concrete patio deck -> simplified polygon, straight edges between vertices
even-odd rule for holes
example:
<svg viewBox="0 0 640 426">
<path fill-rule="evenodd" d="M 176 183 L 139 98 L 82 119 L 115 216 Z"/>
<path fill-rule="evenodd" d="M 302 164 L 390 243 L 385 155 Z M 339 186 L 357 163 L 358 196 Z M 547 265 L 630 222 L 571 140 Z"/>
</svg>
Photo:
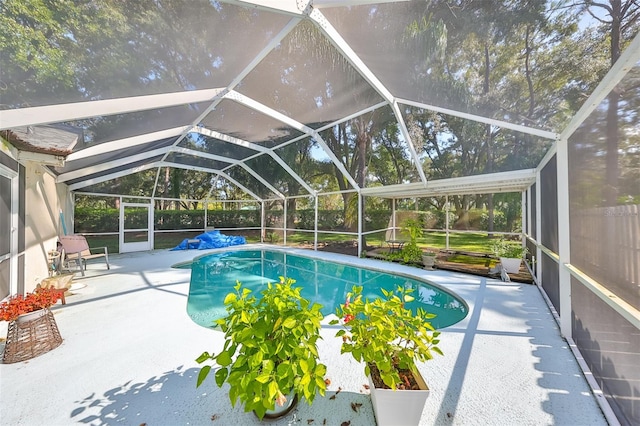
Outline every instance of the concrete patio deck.
<svg viewBox="0 0 640 426">
<path fill-rule="evenodd" d="M 240 405 L 232 409 L 226 388 L 219 389 L 211 378 L 196 390 L 196 378 L 200 368 L 194 359 L 204 351 L 220 350 L 223 341 L 221 333 L 196 325 L 186 313 L 190 274 L 189 269 L 171 269 L 171 265 L 206 253 L 194 251 L 162 251 L 112 255 L 110 272 L 99 263 L 89 264 L 86 277 L 75 276 L 74 283 L 87 285 L 72 292 L 65 306 L 56 305 L 53 309 L 64 343 L 55 350 L 28 361 L 14 364 L 0 364 L 0 423 L 4 425 L 61 425 L 80 424 L 103 425 L 248 425 L 260 423 L 252 413 L 245 413 Z M 440 346 L 445 355 L 419 366 L 431 389 L 420 424 L 429 425 L 607 425 L 606 420 L 566 341 L 561 338 L 556 322 L 535 285 L 512 283 L 457 273 L 422 270 L 373 260 L 347 257 L 348 263 L 366 265 L 424 277 L 455 292 L 468 303 L 471 312 L 463 321 L 443 330 Z M 317 397 L 312 407 L 303 402 L 285 418 L 268 423 L 274 425 L 339 425 L 349 421 L 351 426 L 375 424 L 362 367 L 340 352 L 340 339 L 335 338 L 335 328 L 325 327 L 319 349 L 331 383 L 326 397 Z M 326 259 L 346 259 L 340 255 L 310 252 Z M 351 402 L 363 403 L 357 413 L 351 407 Z M 331 399 L 340 386 L 341 392 Z"/>
</svg>

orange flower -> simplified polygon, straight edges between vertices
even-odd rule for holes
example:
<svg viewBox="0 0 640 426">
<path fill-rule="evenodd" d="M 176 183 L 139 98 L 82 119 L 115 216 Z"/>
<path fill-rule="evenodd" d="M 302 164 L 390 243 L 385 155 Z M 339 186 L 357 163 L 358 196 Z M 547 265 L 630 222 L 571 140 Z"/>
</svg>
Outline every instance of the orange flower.
<svg viewBox="0 0 640 426">
<path fill-rule="evenodd" d="M 48 289 L 38 288 L 33 293 L 29 293 L 25 296 L 21 295 L 17 295 L 0 304 L 0 321 L 14 321 L 20 315 L 36 311 L 41 309 L 48 308 L 54 304 L 59 300 L 60 296 L 59 292 L 49 288 Z"/>
</svg>

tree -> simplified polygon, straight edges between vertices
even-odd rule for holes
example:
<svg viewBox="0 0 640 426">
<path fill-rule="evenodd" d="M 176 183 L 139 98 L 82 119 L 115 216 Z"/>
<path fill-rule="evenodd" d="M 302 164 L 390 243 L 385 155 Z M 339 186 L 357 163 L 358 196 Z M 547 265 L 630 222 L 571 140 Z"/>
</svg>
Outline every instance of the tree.
<svg viewBox="0 0 640 426">
<path fill-rule="evenodd" d="M 631 40 L 631 36 L 637 32 L 637 24 L 640 17 L 640 3 L 636 0 L 610 0 L 606 2 L 587 0 L 582 4 L 593 19 L 601 23 L 607 29 L 610 41 L 610 66 L 614 65 L 621 55 L 622 47 Z M 606 205 L 613 206 L 617 204 L 619 189 L 619 142 L 620 138 L 619 131 L 619 115 L 620 93 L 615 89 L 608 94 L 606 137 L 607 142 L 606 161 L 606 183 L 602 189 Z M 604 12 L 604 18 L 599 11 Z"/>
</svg>

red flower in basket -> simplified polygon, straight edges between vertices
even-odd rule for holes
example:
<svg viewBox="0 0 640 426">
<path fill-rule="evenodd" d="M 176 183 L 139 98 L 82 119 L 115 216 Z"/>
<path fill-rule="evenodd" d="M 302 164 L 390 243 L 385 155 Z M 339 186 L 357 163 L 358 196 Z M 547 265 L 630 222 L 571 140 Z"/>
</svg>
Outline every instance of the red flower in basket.
<svg viewBox="0 0 640 426">
<path fill-rule="evenodd" d="M 49 288 L 45 289 L 41 288 L 37 288 L 33 293 L 29 293 L 25 296 L 21 295 L 14 296 L 5 301 L 0 304 L 0 321 L 15 321 L 21 315 L 49 307 L 56 303 L 60 298 L 60 293 L 55 289 Z"/>
</svg>

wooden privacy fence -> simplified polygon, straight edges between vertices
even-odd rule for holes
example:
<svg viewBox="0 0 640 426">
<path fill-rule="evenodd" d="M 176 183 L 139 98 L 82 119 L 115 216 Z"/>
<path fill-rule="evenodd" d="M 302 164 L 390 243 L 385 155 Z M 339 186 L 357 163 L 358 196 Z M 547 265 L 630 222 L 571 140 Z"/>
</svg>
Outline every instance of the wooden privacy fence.
<svg viewBox="0 0 640 426">
<path fill-rule="evenodd" d="M 571 263 L 586 273 L 614 293 L 640 310 L 640 205 L 622 205 L 624 206 L 605 207 L 573 211 L 571 218 Z"/>
</svg>

